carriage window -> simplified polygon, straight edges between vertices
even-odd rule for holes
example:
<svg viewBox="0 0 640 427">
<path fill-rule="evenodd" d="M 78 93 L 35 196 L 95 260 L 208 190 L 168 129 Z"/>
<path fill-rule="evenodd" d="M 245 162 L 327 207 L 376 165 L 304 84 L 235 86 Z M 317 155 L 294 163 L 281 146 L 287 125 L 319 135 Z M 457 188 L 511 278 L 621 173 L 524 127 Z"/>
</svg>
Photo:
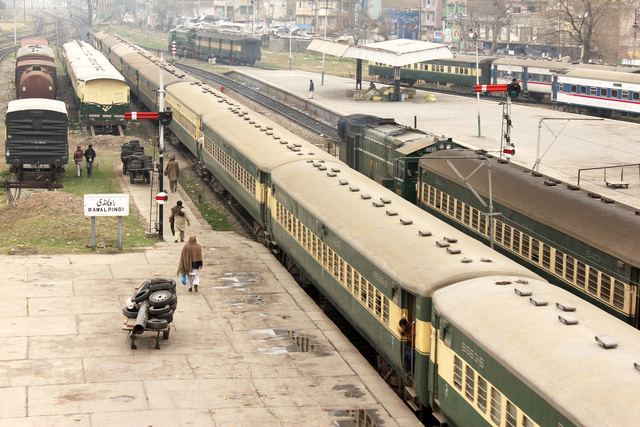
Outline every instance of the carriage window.
<svg viewBox="0 0 640 427">
<path fill-rule="evenodd" d="M 516 253 L 520 253 L 520 240 L 521 232 L 517 230 L 514 229 L 513 232 L 513 251 Z"/>
<path fill-rule="evenodd" d="M 527 416 L 523 415 L 522 424 L 523 427 L 535 427 L 534 423 L 530 420 Z"/>
<path fill-rule="evenodd" d="M 459 389 L 460 390 L 462 390 L 462 363 L 461 359 L 457 356 L 454 356 L 454 379 L 453 377 L 455 387 Z"/>
<path fill-rule="evenodd" d="M 630 99 L 630 93 L 627 91 L 622 91 L 622 95 L 621 98 L 624 99 Z"/>
<path fill-rule="evenodd" d="M 522 237 L 522 254 L 525 258 L 529 259 L 530 249 L 530 236 L 523 234 Z"/>
<path fill-rule="evenodd" d="M 640 99 L 640 92 L 633 92 L 632 95 L 632 99 L 636 101 L 639 101 Z"/>
<path fill-rule="evenodd" d="M 585 285 L 586 273 L 586 268 L 585 264 L 579 261 L 577 261 L 577 266 L 576 283 L 579 288 L 584 289 Z"/>
<path fill-rule="evenodd" d="M 618 97 L 618 92 L 620 92 L 616 89 L 611 89 L 611 98 L 617 99 Z"/>
<path fill-rule="evenodd" d="M 555 258 L 555 272 L 558 276 L 562 276 L 563 274 L 564 260 L 564 255 L 561 251 L 557 250 L 556 249 Z"/>
<path fill-rule="evenodd" d="M 478 377 L 477 398 L 477 406 L 482 414 L 486 414 L 487 404 L 487 384 L 485 380 L 480 376 Z"/>
<path fill-rule="evenodd" d="M 517 408 L 509 401 L 507 401 L 506 406 L 506 426 L 509 427 L 516 427 L 517 423 Z"/>
<path fill-rule="evenodd" d="M 502 243 L 502 238 L 503 240 L 502 233 L 502 223 L 498 221 L 496 221 L 495 224 L 495 231 L 494 233 L 495 237 L 494 241 L 498 243 Z"/>
<path fill-rule="evenodd" d="M 597 96 L 597 88 L 593 87 L 591 87 L 590 90 L 590 95 L 595 96 Z"/>
<path fill-rule="evenodd" d="M 497 426 L 501 426 L 501 395 L 499 391 L 492 387 L 491 390 L 491 408 L 490 412 L 491 416 L 491 421 Z"/>
<path fill-rule="evenodd" d="M 474 209 L 473 208 L 472 215 L 472 220 L 471 225 L 473 229 L 477 230 L 478 228 L 479 220 L 479 216 L 480 214 L 478 210 Z"/>
<path fill-rule="evenodd" d="M 504 237 L 504 246 L 509 249 L 511 248 L 511 234 L 512 228 L 509 226 L 505 224 L 504 227 L 504 233 L 503 231 Z"/>
<path fill-rule="evenodd" d="M 550 246 L 546 245 L 547 244 L 542 244 L 542 266 L 548 270 L 550 269 L 551 262 L 551 259 Z"/>
<path fill-rule="evenodd" d="M 591 294 L 595 295 L 597 294 L 598 282 L 598 271 L 594 268 L 590 267 L 589 270 L 588 290 Z"/>
<path fill-rule="evenodd" d="M 456 204 L 455 214 L 456 220 L 460 221 L 461 223 L 462 219 L 462 214 L 463 206 L 462 202 L 458 200 Z"/>
<path fill-rule="evenodd" d="M 610 300 L 611 294 L 611 277 L 605 274 L 601 274 L 601 281 L 600 298 L 607 302 L 611 301 Z"/>
<path fill-rule="evenodd" d="M 577 85 L 571 85 L 570 90 L 571 93 L 577 93 Z"/>
<path fill-rule="evenodd" d="M 531 243 L 531 260 L 536 263 L 539 263 L 539 246 L 540 242 L 536 239 L 532 239 Z"/>
<path fill-rule="evenodd" d="M 623 283 L 617 280 L 614 280 L 614 290 L 613 305 L 616 307 L 621 309 L 624 308 L 625 286 Z"/>
<path fill-rule="evenodd" d="M 467 364 L 465 372 L 465 394 L 467 398 L 472 401 L 474 400 L 475 375 L 474 370 Z"/>
<path fill-rule="evenodd" d="M 464 207 L 464 224 L 468 226 L 470 223 L 470 213 L 471 209 L 470 206 L 465 204 Z"/>
<path fill-rule="evenodd" d="M 575 282 L 574 281 L 574 264 L 575 260 L 570 256 L 566 255 L 566 263 L 565 278 L 571 283 Z"/>
<path fill-rule="evenodd" d="M 600 96 L 603 97 L 607 97 L 607 89 L 605 88 L 600 88 Z"/>
<path fill-rule="evenodd" d="M 581 86 L 580 89 L 580 93 L 582 94 L 586 94 L 587 92 L 587 87 L 585 86 Z"/>
</svg>

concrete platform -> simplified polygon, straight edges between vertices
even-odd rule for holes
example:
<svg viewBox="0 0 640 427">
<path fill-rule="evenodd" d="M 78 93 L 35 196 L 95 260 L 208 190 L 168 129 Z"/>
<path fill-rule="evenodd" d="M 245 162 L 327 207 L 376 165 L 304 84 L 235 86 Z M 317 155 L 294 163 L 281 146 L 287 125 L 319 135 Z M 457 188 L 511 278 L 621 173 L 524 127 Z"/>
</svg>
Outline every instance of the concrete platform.
<svg viewBox="0 0 640 427">
<path fill-rule="evenodd" d="M 621 170 L 612 166 L 640 163 L 640 125 L 636 124 L 559 112 L 554 110 L 513 104 L 511 116 L 513 125 L 511 137 L 516 149 L 516 155 L 510 160 L 531 169 L 537 158 L 541 158 L 539 172 L 572 184 L 578 184 L 578 169 L 608 167 L 606 179 L 629 182 L 628 188 L 607 188 L 603 170 L 584 172 L 580 174 L 580 185 L 586 189 L 640 209 L 640 170 L 637 166 L 624 168 L 624 179 L 620 179 Z M 320 109 L 329 109 L 339 116 L 358 113 L 369 114 L 395 119 L 399 123 L 439 135 L 451 137 L 472 148 L 483 148 L 498 155 L 501 144 L 503 107 L 498 102 L 481 100 L 479 107 L 476 99 L 436 93 L 437 102 L 426 102 L 424 95 L 429 92 L 419 91 L 416 98 L 398 102 L 357 101 L 343 95 L 346 89 L 355 89 L 355 80 L 325 75 L 323 85 L 321 74 L 292 70 L 262 70 L 243 66 L 234 72 L 247 80 L 254 80 L 275 87 L 290 103 L 295 99 L 310 105 L 301 107 L 321 116 Z M 314 99 L 308 100 L 308 87 L 310 78 L 315 82 Z M 480 114 L 480 136 L 478 136 L 478 110 Z M 365 90 L 369 83 L 365 81 L 362 86 Z"/>
<path fill-rule="evenodd" d="M 196 234 L 205 251 L 200 293 L 190 293 L 179 283 L 178 306 L 168 340 L 160 340 L 160 350 L 154 350 L 154 338 L 136 338 L 137 350 L 133 350 L 123 326 L 122 308 L 134 287 L 153 277 L 175 278 L 182 244 L 174 244 L 168 230 L 168 209 L 164 210 L 168 242 L 133 254 L 81 254 L 46 256 L 2 256 L 4 304 L 0 318 L 0 426 L 294 426 L 329 426 L 363 411 L 385 426 L 410 426 L 421 425 L 410 411 L 264 247 L 230 232 L 212 232 L 189 202 L 185 203 L 191 222 L 187 234 Z M 121 180 L 144 217 L 149 218 L 150 186 L 143 184 L 130 184 Z M 297 347 L 287 330 L 311 339 L 316 345 L 313 353 Z M 178 195 L 170 193 L 170 206 L 174 205 Z M 188 200 L 181 188 L 179 197 Z"/>
</svg>

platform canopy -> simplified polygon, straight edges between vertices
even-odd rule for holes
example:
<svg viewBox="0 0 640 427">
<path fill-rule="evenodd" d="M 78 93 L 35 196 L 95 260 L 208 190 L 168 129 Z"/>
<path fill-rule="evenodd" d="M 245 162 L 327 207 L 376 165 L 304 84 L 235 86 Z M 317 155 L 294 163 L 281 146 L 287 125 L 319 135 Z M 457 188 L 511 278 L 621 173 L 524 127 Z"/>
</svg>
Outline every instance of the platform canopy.
<svg viewBox="0 0 640 427">
<path fill-rule="evenodd" d="M 374 43 L 363 45 L 351 45 L 319 39 L 314 39 L 306 49 L 318 52 L 328 54 L 333 56 L 364 60 L 374 62 L 386 64 L 390 66 L 399 67 L 410 64 L 430 60 L 448 58 L 454 57 L 449 48 L 445 45 L 434 43 L 405 39 L 400 39 Z"/>
</svg>

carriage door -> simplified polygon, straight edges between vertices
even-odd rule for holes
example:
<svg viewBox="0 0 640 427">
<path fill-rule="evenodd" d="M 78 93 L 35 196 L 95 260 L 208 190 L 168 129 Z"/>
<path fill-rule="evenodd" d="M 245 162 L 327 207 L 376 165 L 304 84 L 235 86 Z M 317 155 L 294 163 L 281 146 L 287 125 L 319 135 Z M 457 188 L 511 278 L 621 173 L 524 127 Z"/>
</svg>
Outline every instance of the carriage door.
<svg viewBox="0 0 640 427">
<path fill-rule="evenodd" d="M 439 347 L 439 339 L 446 345 L 451 346 L 451 327 L 449 322 L 441 316 L 435 307 L 434 308 L 435 318 L 432 326 L 430 342 L 430 353 L 431 355 L 429 363 L 429 386 L 428 386 L 431 399 L 430 403 L 435 412 L 439 407 L 438 373 L 439 365 L 438 353 Z"/>
</svg>

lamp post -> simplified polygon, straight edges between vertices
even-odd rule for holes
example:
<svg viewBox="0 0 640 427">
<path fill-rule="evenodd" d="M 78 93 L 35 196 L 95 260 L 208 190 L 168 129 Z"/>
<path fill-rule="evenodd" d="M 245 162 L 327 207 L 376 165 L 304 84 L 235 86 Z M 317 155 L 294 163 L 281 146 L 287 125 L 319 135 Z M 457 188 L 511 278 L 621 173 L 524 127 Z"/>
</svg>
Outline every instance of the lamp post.
<svg viewBox="0 0 640 427">
<path fill-rule="evenodd" d="M 325 0 L 325 10 L 324 31 L 324 39 L 326 39 L 327 35 L 327 26 L 328 6 L 328 0 Z M 323 52 L 322 65 L 322 70 L 321 85 L 325 84 L 324 83 L 325 67 L 325 52 Z"/>
<path fill-rule="evenodd" d="M 469 37 L 473 40 L 475 44 L 476 66 L 476 85 L 479 85 L 479 60 L 477 35 L 477 30 L 469 29 Z M 481 137 L 481 127 L 480 104 L 480 94 L 481 93 L 477 92 L 477 109 L 478 131 L 478 137 Z"/>
<path fill-rule="evenodd" d="M 636 8 L 634 14 L 634 23 L 632 27 L 634 32 L 633 37 L 633 48 L 631 61 L 631 65 L 634 65 L 636 53 L 635 55 L 636 47 L 636 45 L 637 31 L 639 27 L 638 22 L 638 8 Z"/>
</svg>

